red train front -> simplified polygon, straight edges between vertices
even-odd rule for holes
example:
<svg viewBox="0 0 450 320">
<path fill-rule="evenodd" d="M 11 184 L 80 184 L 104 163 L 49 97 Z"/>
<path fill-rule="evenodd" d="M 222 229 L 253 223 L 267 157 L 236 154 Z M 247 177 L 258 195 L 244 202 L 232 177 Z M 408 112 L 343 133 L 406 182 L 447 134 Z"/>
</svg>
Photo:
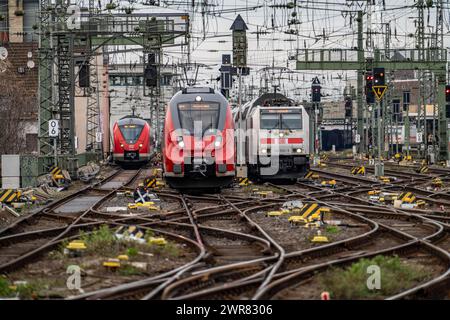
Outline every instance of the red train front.
<svg viewBox="0 0 450 320">
<path fill-rule="evenodd" d="M 235 156 L 234 129 L 231 109 L 224 96 L 210 88 L 187 88 L 177 93 L 169 103 L 165 120 L 163 149 L 164 175 L 169 185 L 178 189 L 217 189 L 228 185 L 232 182 L 235 175 Z"/>
<path fill-rule="evenodd" d="M 145 120 L 135 117 L 130 116 L 121 119 L 114 124 L 113 131 L 113 158 L 116 163 L 123 164 L 138 164 L 147 162 L 151 160 L 151 145 L 150 126 Z"/>
</svg>

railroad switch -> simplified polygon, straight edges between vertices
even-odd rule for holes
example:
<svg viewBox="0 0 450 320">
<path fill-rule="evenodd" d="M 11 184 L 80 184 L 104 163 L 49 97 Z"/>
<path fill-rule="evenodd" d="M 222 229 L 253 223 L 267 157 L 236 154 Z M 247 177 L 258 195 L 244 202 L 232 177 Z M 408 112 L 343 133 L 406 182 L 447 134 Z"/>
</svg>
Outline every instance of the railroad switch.
<svg viewBox="0 0 450 320">
<path fill-rule="evenodd" d="M 361 167 L 355 167 L 351 169 L 352 176 L 353 175 L 360 175 L 365 176 L 366 172 L 366 170 L 364 166 L 359 166 Z"/>
<path fill-rule="evenodd" d="M 275 211 L 271 211 L 267 213 L 267 216 L 270 217 L 279 217 L 290 213 L 290 210 L 285 209 L 283 210 Z"/>
<path fill-rule="evenodd" d="M 332 180 L 328 181 L 323 181 L 321 182 L 321 186 L 325 187 L 334 188 L 336 187 L 336 180 Z"/>
<path fill-rule="evenodd" d="M 148 243 L 151 245 L 156 245 L 163 246 L 167 245 L 167 241 L 162 237 L 151 237 L 148 239 Z"/>
<path fill-rule="evenodd" d="M 120 261 L 127 261 L 129 260 L 129 256 L 127 255 L 120 255 L 116 258 Z"/>
<path fill-rule="evenodd" d="M 79 240 L 74 240 L 67 245 L 64 251 L 65 254 L 73 257 L 77 257 L 81 256 L 82 252 L 86 250 L 87 249 L 86 245 L 83 241 Z"/>
<path fill-rule="evenodd" d="M 327 237 L 321 235 L 321 231 L 319 229 L 317 232 L 317 235 L 313 237 L 313 240 L 312 238 L 311 242 L 316 243 L 328 243 L 329 241 Z"/>
<path fill-rule="evenodd" d="M 133 210 L 140 208 L 146 208 L 150 210 L 156 210 L 154 211 L 160 210 L 160 207 L 155 205 L 155 203 L 153 202 L 145 202 L 143 203 L 132 203 L 128 204 L 128 209 Z"/>
<path fill-rule="evenodd" d="M 108 260 L 103 262 L 103 266 L 108 269 L 112 271 L 114 271 L 120 268 L 121 264 L 119 259 L 108 259 Z"/>
</svg>

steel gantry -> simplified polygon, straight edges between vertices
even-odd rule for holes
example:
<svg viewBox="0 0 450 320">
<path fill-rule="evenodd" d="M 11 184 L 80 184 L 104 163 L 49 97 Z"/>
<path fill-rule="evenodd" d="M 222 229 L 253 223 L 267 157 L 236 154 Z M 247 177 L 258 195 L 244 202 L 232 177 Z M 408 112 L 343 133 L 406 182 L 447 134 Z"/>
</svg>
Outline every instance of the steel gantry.
<svg viewBox="0 0 450 320">
<path fill-rule="evenodd" d="M 364 122 L 363 113 L 364 109 L 363 100 L 364 93 L 363 86 L 363 75 L 367 68 L 383 67 L 387 71 L 415 70 L 424 72 L 427 71 L 433 73 L 437 83 L 436 89 L 437 89 L 438 118 L 439 156 L 440 160 L 449 160 L 448 141 L 449 134 L 447 125 L 446 110 L 445 91 L 447 67 L 447 50 L 440 48 L 408 49 L 396 49 L 390 48 L 388 53 L 386 49 L 375 49 L 373 59 L 366 60 L 363 44 L 363 11 L 358 11 L 358 47 L 354 49 L 298 49 L 295 54 L 297 70 L 309 71 L 318 70 L 322 70 L 337 71 L 341 70 L 348 71 L 357 71 L 357 132 L 361 138 L 361 142 L 359 145 L 359 152 L 362 152 L 363 147 L 367 145 L 364 138 Z M 392 59 L 394 53 L 399 53 L 406 58 L 400 61 Z"/>
<path fill-rule="evenodd" d="M 40 0 L 39 47 L 39 137 L 40 171 L 43 172 L 55 163 L 67 168 L 73 172 L 77 166 L 78 156 L 75 149 L 75 84 L 79 76 L 75 71 L 76 62 L 91 64 L 104 46 L 137 46 L 142 47 L 145 53 L 155 50 L 159 51 L 166 47 L 187 45 L 189 32 L 189 15 L 185 13 L 142 13 L 136 14 L 130 11 L 123 13 L 100 13 L 94 9 L 93 0 L 89 1 L 89 8 L 85 10 L 78 9 L 62 0 Z M 100 152 L 99 148 L 95 146 L 95 139 L 99 126 L 99 105 L 98 88 L 91 88 L 98 86 L 97 71 L 94 63 L 93 67 L 88 68 L 91 79 L 87 93 L 88 100 L 87 117 L 87 148 L 95 152 Z M 49 122 L 53 119 L 58 120 L 60 129 L 58 137 L 52 138 L 49 134 Z M 85 48 L 83 56 L 75 56 L 74 51 L 78 48 Z M 182 39 L 179 43 L 174 43 L 177 38 Z"/>
</svg>

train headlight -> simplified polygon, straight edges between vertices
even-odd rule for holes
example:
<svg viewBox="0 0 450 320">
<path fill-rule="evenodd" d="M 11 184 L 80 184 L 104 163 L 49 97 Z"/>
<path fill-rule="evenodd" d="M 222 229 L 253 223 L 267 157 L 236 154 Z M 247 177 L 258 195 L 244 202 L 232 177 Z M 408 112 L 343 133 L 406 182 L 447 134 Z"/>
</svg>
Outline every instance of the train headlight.
<svg viewBox="0 0 450 320">
<path fill-rule="evenodd" d="M 124 144 L 120 144 L 121 148 L 125 147 L 124 146 Z"/>
<path fill-rule="evenodd" d="M 220 147 L 222 143 L 222 137 L 220 136 L 216 136 L 215 143 L 214 142 L 215 147 Z"/>
<path fill-rule="evenodd" d="M 263 154 L 267 154 L 267 149 L 261 149 L 261 153 Z"/>
<path fill-rule="evenodd" d="M 179 136 L 178 138 L 177 136 L 177 141 L 178 145 L 180 148 L 184 148 L 185 146 L 184 142 L 183 137 Z"/>
<path fill-rule="evenodd" d="M 139 148 L 142 148 L 143 146 L 143 144 L 139 144 Z"/>
<path fill-rule="evenodd" d="M 279 135 L 282 139 L 284 137 L 284 133 L 281 132 Z"/>
<path fill-rule="evenodd" d="M 295 151 L 298 153 L 302 153 L 302 149 L 300 148 L 299 148 Z"/>
</svg>

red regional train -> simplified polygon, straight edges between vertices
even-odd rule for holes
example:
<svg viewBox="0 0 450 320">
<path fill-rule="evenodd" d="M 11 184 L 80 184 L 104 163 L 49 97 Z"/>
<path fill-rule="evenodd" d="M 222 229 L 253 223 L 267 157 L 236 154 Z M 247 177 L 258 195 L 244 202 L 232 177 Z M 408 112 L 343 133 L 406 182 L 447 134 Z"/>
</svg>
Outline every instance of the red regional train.
<svg viewBox="0 0 450 320">
<path fill-rule="evenodd" d="M 128 164 L 142 164 L 150 161 L 152 157 L 151 136 L 150 126 L 147 121 L 144 120 L 135 116 L 128 116 L 119 120 L 114 124 L 113 131 L 113 159 L 116 163 L 125 165 Z"/>
<path fill-rule="evenodd" d="M 215 191 L 232 183 L 235 175 L 235 163 L 234 124 L 230 105 L 223 95 L 211 88 L 192 88 L 184 89 L 176 94 L 168 104 L 164 127 L 163 156 L 164 177 L 169 185 L 176 189 L 206 190 Z"/>
</svg>

